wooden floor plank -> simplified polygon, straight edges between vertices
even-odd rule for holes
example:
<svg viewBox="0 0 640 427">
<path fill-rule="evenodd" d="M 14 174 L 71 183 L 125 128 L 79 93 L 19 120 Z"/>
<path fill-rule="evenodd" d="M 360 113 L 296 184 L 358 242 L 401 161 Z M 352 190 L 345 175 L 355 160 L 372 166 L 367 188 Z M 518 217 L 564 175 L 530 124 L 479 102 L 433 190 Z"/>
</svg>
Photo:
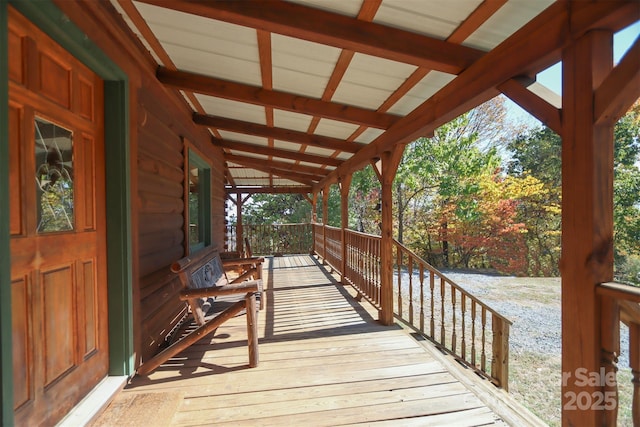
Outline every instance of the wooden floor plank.
<svg viewBox="0 0 640 427">
<path fill-rule="evenodd" d="M 355 291 L 341 285 L 311 256 L 267 258 L 264 265 L 265 309 L 259 313 L 260 349 L 260 366 L 248 369 L 245 315 L 237 316 L 159 368 L 147 377 L 135 377 L 107 411 L 117 411 L 117 416 L 122 417 L 126 408 L 125 400 L 134 401 L 136 395 L 179 394 L 181 398 L 172 415 L 163 417 L 168 425 L 294 425 L 315 426 L 365 423 L 369 425 L 471 425 L 500 424 L 500 419 L 479 400 L 467 387 L 448 372 L 442 362 L 398 326 L 384 327 L 376 321 L 377 310 L 354 300 Z M 228 301 L 219 300 L 214 305 L 221 310 Z"/>
</svg>

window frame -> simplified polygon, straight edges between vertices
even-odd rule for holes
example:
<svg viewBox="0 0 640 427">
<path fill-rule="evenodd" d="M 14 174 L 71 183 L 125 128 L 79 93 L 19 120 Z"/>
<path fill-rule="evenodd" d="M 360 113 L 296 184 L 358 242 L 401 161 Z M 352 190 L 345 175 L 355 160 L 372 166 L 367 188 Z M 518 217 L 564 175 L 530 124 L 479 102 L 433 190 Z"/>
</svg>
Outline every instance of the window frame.
<svg viewBox="0 0 640 427">
<path fill-rule="evenodd" d="M 185 245 L 185 253 L 189 255 L 197 252 L 211 245 L 211 165 L 203 158 L 202 154 L 197 151 L 187 143 L 185 146 L 185 170 L 184 193 L 184 209 L 185 235 L 184 239 Z M 198 185 L 198 223 L 198 243 L 191 243 L 191 226 L 190 199 L 191 194 L 190 187 L 190 176 L 192 168 L 197 168 L 199 180 Z"/>
</svg>

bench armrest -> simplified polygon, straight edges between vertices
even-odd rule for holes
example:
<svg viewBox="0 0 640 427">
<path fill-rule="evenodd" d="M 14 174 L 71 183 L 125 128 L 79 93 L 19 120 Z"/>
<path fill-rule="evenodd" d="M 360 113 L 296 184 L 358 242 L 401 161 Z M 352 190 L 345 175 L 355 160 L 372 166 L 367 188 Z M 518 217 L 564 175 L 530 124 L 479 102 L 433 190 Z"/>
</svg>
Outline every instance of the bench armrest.
<svg viewBox="0 0 640 427">
<path fill-rule="evenodd" d="M 222 260 L 223 267 L 233 267 L 238 266 L 251 265 L 265 262 L 263 257 L 252 257 L 250 258 L 225 259 Z"/>
<path fill-rule="evenodd" d="M 240 283 L 239 285 L 230 285 L 202 288 L 185 289 L 180 292 L 180 300 L 186 300 L 196 298 L 203 298 L 213 296 L 218 296 L 256 292 L 261 292 L 262 288 L 262 280 L 252 280 Z"/>
</svg>

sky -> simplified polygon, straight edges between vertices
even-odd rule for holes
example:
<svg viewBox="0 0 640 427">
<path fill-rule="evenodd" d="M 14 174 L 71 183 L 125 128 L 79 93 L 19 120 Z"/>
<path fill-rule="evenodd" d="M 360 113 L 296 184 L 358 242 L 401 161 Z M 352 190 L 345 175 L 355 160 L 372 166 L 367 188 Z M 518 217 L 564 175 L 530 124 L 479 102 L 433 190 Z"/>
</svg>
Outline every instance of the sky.
<svg viewBox="0 0 640 427">
<path fill-rule="evenodd" d="M 616 64 L 633 43 L 640 35 L 640 22 L 637 22 L 614 35 L 614 62 Z M 538 74 L 537 81 L 557 93 L 561 95 L 561 63 L 558 63 Z M 516 118 L 523 118 L 528 117 L 535 123 L 539 123 L 518 106 L 510 101 L 508 101 L 508 108 L 513 111 L 509 112 Z"/>
</svg>

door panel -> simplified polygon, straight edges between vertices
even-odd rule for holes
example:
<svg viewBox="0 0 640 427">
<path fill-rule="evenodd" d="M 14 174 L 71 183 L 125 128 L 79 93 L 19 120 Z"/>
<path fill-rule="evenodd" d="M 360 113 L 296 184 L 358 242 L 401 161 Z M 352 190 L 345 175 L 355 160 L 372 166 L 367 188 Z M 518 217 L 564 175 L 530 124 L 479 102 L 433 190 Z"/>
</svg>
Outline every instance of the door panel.
<svg viewBox="0 0 640 427">
<path fill-rule="evenodd" d="M 10 234 L 13 236 L 22 234 L 23 229 L 22 224 L 22 196 L 21 192 L 14 191 L 10 193 Z M 21 138 L 21 117 L 22 113 L 21 109 L 13 105 L 9 105 L 9 137 L 10 145 L 18 148 Z M 10 150 L 9 155 L 10 180 L 9 182 L 10 188 L 20 188 L 20 180 L 23 175 L 22 172 L 20 150 Z"/>
<path fill-rule="evenodd" d="M 22 277 L 12 282 L 12 322 L 14 326 L 13 331 L 13 366 L 14 388 L 14 408 L 18 408 L 30 400 L 32 394 L 31 377 L 31 363 L 32 357 L 31 353 L 30 338 L 31 334 L 30 329 L 29 302 L 28 281 L 27 277 Z"/>
<path fill-rule="evenodd" d="M 44 326 L 44 331 L 45 387 L 74 367 L 75 363 L 75 345 L 74 340 L 75 334 L 68 332 L 77 330 L 74 314 L 75 310 L 73 293 L 76 286 L 72 264 L 47 271 L 41 271 L 42 300 L 42 312 L 41 316 Z"/>
<path fill-rule="evenodd" d="M 105 185 L 104 173 L 103 82 L 94 74 L 11 8 L 9 16 L 10 49 L 10 148 L 11 256 L 15 418 L 17 425 L 54 425 L 108 374 L 108 353 L 106 254 Z"/>
</svg>

